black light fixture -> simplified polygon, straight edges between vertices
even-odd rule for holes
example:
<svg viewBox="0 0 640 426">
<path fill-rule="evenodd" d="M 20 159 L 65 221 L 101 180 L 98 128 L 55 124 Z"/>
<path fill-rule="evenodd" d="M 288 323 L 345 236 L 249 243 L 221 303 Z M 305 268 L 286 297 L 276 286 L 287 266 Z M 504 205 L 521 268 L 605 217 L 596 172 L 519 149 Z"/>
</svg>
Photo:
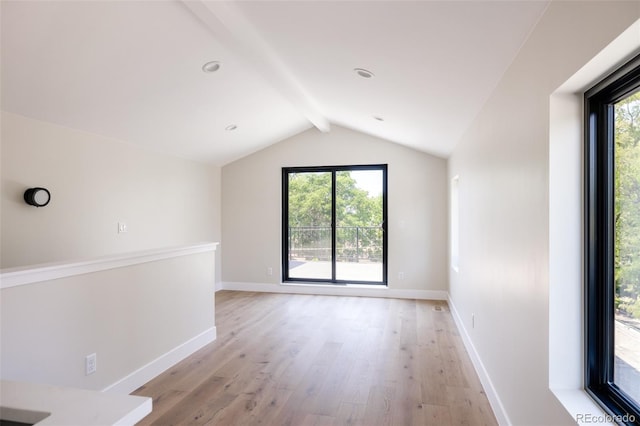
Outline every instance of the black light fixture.
<svg viewBox="0 0 640 426">
<path fill-rule="evenodd" d="M 37 207 L 44 207 L 50 202 L 51 196 L 50 192 L 45 188 L 37 187 L 26 189 L 24 195 L 24 199 L 27 204 Z"/>
</svg>

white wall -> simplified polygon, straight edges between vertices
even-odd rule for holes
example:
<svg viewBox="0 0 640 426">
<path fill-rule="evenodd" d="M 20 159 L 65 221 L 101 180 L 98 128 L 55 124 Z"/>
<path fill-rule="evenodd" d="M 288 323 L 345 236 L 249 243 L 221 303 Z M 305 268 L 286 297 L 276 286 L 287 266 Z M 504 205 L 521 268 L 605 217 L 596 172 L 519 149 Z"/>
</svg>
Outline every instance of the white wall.
<svg viewBox="0 0 640 426">
<path fill-rule="evenodd" d="M 514 425 L 551 424 L 574 424 L 574 420 L 562 407 L 549 389 L 549 147 L 550 94 L 640 16 L 640 2 L 603 2 L 552 2 L 547 11 L 473 124 L 468 130 L 449 161 L 449 177 L 459 176 L 460 235 L 459 272 L 451 272 L 450 281 L 451 302 L 490 380 L 504 410 L 498 417 Z M 572 263 L 575 256 L 568 255 Z M 572 317 L 566 320 L 581 321 Z"/>
<path fill-rule="evenodd" d="M 582 165 L 584 156 L 583 115 L 584 91 L 640 52 L 640 20 L 638 20 L 560 87 L 551 97 L 550 110 L 549 173 L 549 334 L 549 374 L 550 388 L 575 418 L 588 413 L 602 415 L 602 409 L 586 396 L 584 390 L 584 378 L 585 356 L 584 352 L 585 328 L 582 319 L 584 309 L 583 253 L 583 180 Z"/>
<path fill-rule="evenodd" d="M 110 257 L 91 264 L 83 263 L 83 270 L 78 274 L 0 289 L 1 342 L 0 347 L 0 379 L 22 381 L 99 390 L 112 387 L 119 392 L 128 393 L 145 383 L 160 372 L 215 338 L 214 315 L 214 248 L 199 248 L 195 249 L 162 250 L 159 257 L 155 250 L 132 257 L 117 256 L 112 262 Z M 85 356 L 97 353 L 97 372 L 85 376 Z M 9 281 L 11 273 L 2 273 L 2 282 Z M 44 273 L 52 273 L 51 266 Z M 40 273 L 30 274 L 38 278 Z"/>
<path fill-rule="evenodd" d="M 220 168 L 143 149 L 128 143 L 3 112 L 1 135 L 1 256 L 3 272 L 44 263 L 60 263 L 167 247 L 182 246 L 220 239 Z M 216 260 L 212 252 L 110 270 L 4 289 L 1 296 L 2 378 L 101 389 L 111 385 L 214 327 L 213 295 Z M 23 201 L 24 190 L 33 186 L 44 186 L 51 191 L 52 199 L 48 207 L 34 208 Z M 98 373 L 84 376 L 84 356 L 94 352 L 98 353 Z M 152 368 L 117 388 L 125 391 Z M 118 221 L 127 222 L 128 233 L 117 234 Z"/>
<path fill-rule="evenodd" d="M 312 129 L 225 166 L 222 170 L 222 217 L 223 222 L 222 283 L 255 283 L 272 292 L 281 279 L 281 168 L 287 166 L 313 166 L 387 163 L 388 167 L 388 268 L 389 289 L 424 291 L 446 291 L 447 279 L 447 228 L 446 161 L 442 159 L 334 125 L 330 133 L 322 133 Z M 273 276 L 267 276 L 267 267 L 273 267 Z M 405 272 L 404 280 L 398 280 L 398 272 Z"/>
<path fill-rule="evenodd" d="M 147 249 L 220 240 L 220 168 L 145 150 L 128 143 L 3 112 L 1 135 L 1 169 L 2 187 L 1 210 L 1 268 L 60 261 Z M 38 208 L 27 205 L 22 198 L 25 188 L 42 185 L 51 191 L 52 199 L 48 207 Z M 118 221 L 127 222 L 128 234 L 117 234 Z"/>
</svg>

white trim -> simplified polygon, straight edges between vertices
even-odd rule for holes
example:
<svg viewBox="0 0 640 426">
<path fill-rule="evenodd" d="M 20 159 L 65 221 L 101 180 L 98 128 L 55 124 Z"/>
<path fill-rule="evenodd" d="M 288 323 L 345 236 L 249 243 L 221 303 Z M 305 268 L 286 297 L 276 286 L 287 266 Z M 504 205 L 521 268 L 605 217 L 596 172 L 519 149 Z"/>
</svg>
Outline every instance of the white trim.
<svg viewBox="0 0 640 426">
<path fill-rule="evenodd" d="M 216 340 L 217 334 L 217 327 L 213 327 L 174 348 L 165 354 L 145 365 L 113 384 L 103 389 L 103 392 L 109 392 L 127 394 L 131 393 L 163 372 L 192 354 L 206 345 Z"/>
<path fill-rule="evenodd" d="M 80 425 L 113 425 L 130 426 L 136 424 L 152 411 L 152 397 L 124 395 L 112 393 L 108 394 L 98 391 L 79 388 L 56 386 L 45 384 L 1 380 L 0 385 L 0 394 L 2 394 L 2 406 L 0 410 L 1 419 L 41 426 Z"/>
<path fill-rule="evenodd" d="M 558 389 L 551 387 L 550 389 L 564 407 L 571 415 L 578 425 L 596 424 L 603 425 L 615 425 L 612 416 L 608 415 L 583 389 Z"/>
<path fill-rule="evenodd" d="M 448 303 L 452 316 L 462 338 L 465 347 L 471 359 L 473 365 L 478 375 L 490 403 L 499 425 L 512 425 L 512 424 L 494 386 L 488 373 L 485 368 L 477 351 L 465 327 L 463 322 L 452 300 L 449 296 Z"/>
<path fill-rule="evenodd" d="M 211 251 L 215 251 L 218 243 L 204 243 L 202 244 L 149 250 L 101 257 L 94 259 L 70 262 L 65 262 L 42 264 L 24 267 L 5 269 L 0 270 L 0 288 L 6 288 L 90 273 L 138 264 Z"/>
<path fill-rule="evenodd" d="M 145 417 L 152 412 L 153 407 L 152 404 L 152 398 L 148 398 L 143 404 L 136 408 L 132 411 L 116 422 L 114 426 L 125 426 L 134 425 L 139 422 Z"/>
<path fill-rule="evenodd" d="M 258 292 L 300 294 L 373 297 L 430 300 L 447 300 L 447 292 L 442 290 L 422 290 L 400 289 L 392 289 L 387 287 L 372 285 L 346 285 L 298 284 L 284 283 L 280 284 L 248 282 L 220 282 L 221 289 L 228 290 Z"/>
</svg>

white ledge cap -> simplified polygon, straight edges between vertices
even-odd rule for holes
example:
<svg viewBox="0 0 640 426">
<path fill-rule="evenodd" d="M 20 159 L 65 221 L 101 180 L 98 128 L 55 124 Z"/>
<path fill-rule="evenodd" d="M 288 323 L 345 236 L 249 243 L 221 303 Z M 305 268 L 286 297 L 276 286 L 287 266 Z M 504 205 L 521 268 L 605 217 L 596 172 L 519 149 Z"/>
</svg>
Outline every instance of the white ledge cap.
<svg viewBox="0 0 640 426">
<path fill-rule="evenodd" d="M 0 270 L 0 285 L 1 289 L 83 274 L 165 259 L 182 256 L 215 251 L 219 243 L 215 242 L 210 242 L 193 245 L 147 250 L 101 257 L 76 261 L 49 263 Z"/>
</svg>

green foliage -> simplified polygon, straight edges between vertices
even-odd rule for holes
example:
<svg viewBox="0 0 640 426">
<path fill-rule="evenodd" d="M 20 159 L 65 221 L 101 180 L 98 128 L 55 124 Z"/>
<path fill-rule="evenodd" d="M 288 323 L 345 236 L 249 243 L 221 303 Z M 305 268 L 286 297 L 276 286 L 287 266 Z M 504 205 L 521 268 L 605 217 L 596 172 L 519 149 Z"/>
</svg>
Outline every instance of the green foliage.
<svg viewBox="0 0 640 426">
<path fill-rule="evenodd" d="M 337 223 L 339 227 L 354 226 L 379 226 L 382 221 L 382 195 L 370 197 L 367 191 L 356 187 L 356 181 L 347 170 L 343 172 L 338 172 L 336 176 L 336 205 Z"/>
<path fill-rule="evenodd" d="M 616 308 L 621 312 L 640 319 L 640 91 L 615 105 L 615 204 L 614 208 L 615 234 L 614 275 L 616 286 Z"/>
<path fill-rule="evenodd" d="M 289 175 L 289 226 L 293 227 L 312 226 L 331 226 L 331 173 L 327 172 L 319 173 L 293 173 Z M 348 171 L 336 173 L 336 204 L 337 226 L 341 227 L 360 226 L 379 226 L 382 221 L 382 196 L 369 196 L 368 192 L 356 186 L 357 182 Z"/>
<path fill-rule="evenodd" d="M 289 215 L 290 239 L 289 243 L 290 255 L 300 258 L 329 260 L 331 253 L 331 178 L 331 172 L 306 173 L 293 173 L 289 175 Z M 367 191 L 357 187 L 357 182 L 349 171 L 338 171 L 336 175 L 336 247 L 339 261 L 358 261 L 366 258 L 373 261 L 380 261 L 382 256 L 382 231 L 380 227 L 382 223 L 382 195 L 370 196 Z"/>
<path fill-rule="evenodd" d="M 289 226 L 293 227 L 312 226 L 331 226 L 331 173 L 293 173 L 289 175 Z"/>
</svg>

